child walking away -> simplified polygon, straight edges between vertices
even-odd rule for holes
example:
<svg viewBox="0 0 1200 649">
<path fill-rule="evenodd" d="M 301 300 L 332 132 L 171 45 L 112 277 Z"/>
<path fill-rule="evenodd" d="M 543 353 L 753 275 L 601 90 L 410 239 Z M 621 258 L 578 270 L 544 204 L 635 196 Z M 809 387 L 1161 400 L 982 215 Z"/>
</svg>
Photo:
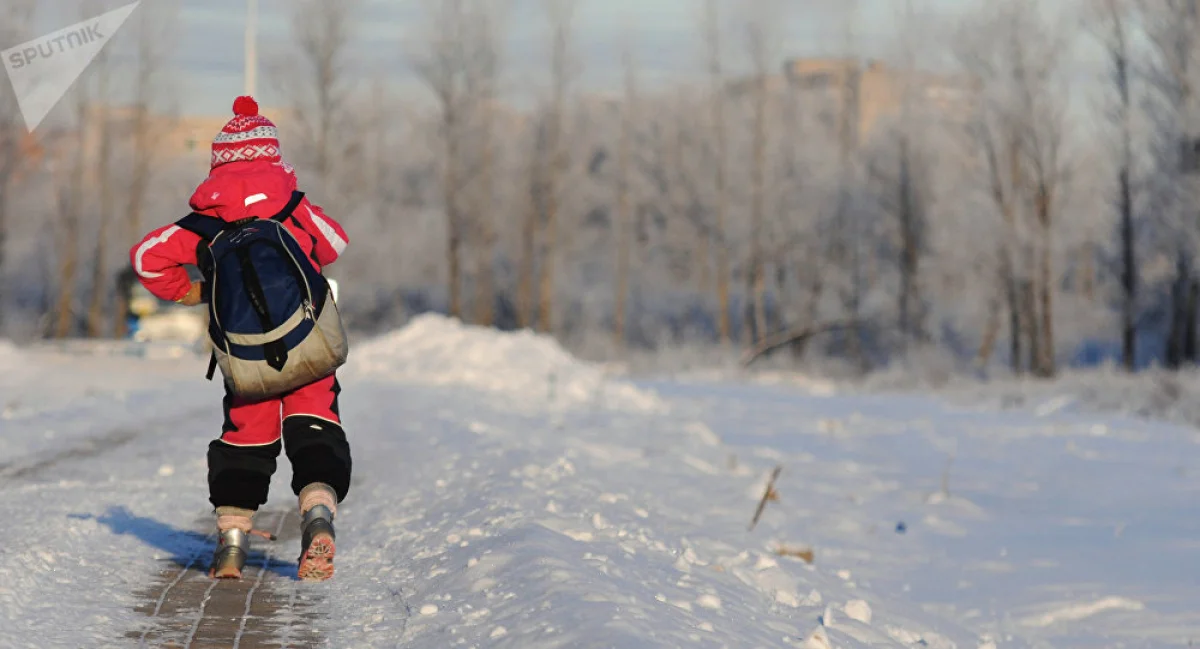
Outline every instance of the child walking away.
<svg viewBox="0 0 1200 649">
<path fill-rule="evenodd" d="M 291 486 L 298 499 L 302 529 L 298 576 L 306 581 L 331 578 L 335 548 L 334 518 L 350 486 L 351 456 L 339 415 L 337 370 L 346 360 L 349 345 L 322 269 L 336 260 L 349 241 L 342 227 L 298 191 L 294 169 L 282 160 L 276 125 L 261 115 L 252 97 L 238 97 L 233 106 L 235 116 L 213 140 L 211 172 L 190 198 L 191 214 L 151 232 L 130 250 L 131 263 L 142 284 L 155 296 L 191 306 L 207 302 L 212 353 L 208 377 L 220 366 L 225 386 L 223 431 L 208 449 L 208 485 L 219 535 L 210 573 L 214 578 L 241 578 L 252 535 L 269 536 L 254 529 L 254 514 L 267 501 L 269 485 L 282 449 L 294 470 Z M 197 265 L 204 281 L 191 282 L 184 265 Z"/>
</svg>

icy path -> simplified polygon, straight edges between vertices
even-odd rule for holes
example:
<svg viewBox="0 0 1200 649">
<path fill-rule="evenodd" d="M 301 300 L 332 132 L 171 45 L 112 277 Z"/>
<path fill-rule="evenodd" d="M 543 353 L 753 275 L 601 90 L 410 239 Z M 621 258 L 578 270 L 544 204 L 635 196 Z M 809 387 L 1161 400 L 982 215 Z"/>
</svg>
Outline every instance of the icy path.
<svg viewBox="0 0 1200 649">
<path fill-rule="evenodd" d="M 1200 534 L 1195 432 L 1179 428 L 1097 418 L 967 412 L 915 397 L 858 396 L 818 397 L 762 387 L 665 383 L 649 386 L 660 396 L 623 407 L 630 388 L 588 391 L 534 391 L 531 376 L 517 376 L 520 391 L 477 380 L 431 386 L 375 375 L 347 378 L 342 405 L 355 456 L 355 482 L 339 521 L 339 565 L 335 581 L 313 587 L 289 581 L 282 568 L 267 576 L 275 595 L 322 600 L 320 615 L 306 617 L 303 632 L 333 647 L 746 647 L 831 646 L 1018 647 L 1183 646 L 1200 639 L 1200 593 L 1193 560 Z M 117 646 L 146 628 L 144 594 L 169 559 L 185 560 L 204 543 L 193 531 L 206 512 L 204 448 L 220 425 L 219 389 L 196 376 L 203 359 L 174 363 L 117 359 L 71 376 L 97 393 L 84 402 L 37 404 L 38 382 L 64 379 L 40 356 L 27 358 L 26 408 L 0 420 L 1 470 L 0 647 Z M 766 477 L 777 463 L 783 466 L 778 495 L 752 533 L 746 529 Z M 281 459 L 269 511 L 291 508 L 286 460 Z M 815 563 L 775 555 L 779 543 L 813 547 Z M 282 621 L 279 646 L 299 640 L 295 620 Z M 558 365 L 558 386 L 585 384 Z M 284 560 L 294 559 L 294 539 L 277 550 Z"/>
</svg>

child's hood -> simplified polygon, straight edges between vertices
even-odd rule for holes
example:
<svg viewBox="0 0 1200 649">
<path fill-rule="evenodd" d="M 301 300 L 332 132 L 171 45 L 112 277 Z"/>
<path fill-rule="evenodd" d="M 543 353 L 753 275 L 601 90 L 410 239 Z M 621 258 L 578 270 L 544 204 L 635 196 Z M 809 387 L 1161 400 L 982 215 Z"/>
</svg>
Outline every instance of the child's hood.
<svg viewBox="0 0 1200 649">
<path fill-rule="evenodd" d="M 285 164 L 266 161 L 245 161 L 225 164 L 214 169 L 208 178 L 199 185 L 189 202 L 192 210 L 231 222 L 250 217 L 269 217 L 277 214 L 285 208 L 297 186 L 296 177 L 291 167 Z"/>
</svg>

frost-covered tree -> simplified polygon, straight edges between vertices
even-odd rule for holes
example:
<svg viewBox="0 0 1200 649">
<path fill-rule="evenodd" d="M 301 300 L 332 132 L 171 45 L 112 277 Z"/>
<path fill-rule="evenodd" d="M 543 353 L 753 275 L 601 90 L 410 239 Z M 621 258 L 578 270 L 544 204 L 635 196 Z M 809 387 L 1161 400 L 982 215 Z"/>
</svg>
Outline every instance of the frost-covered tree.
<svg viewBox="0 0 1200 649">
<path fill-rule="evenodd" d="M 12 204 L 11 195 L 19 173 L 26 161 L 28 151 L 36 143 L 27 132 L 16 101 L 9 86 L 0 89 L 0 332 L 2 332 L 9 306 L 8 280 L 7 269 L 10 226 L 9 217 Z M 11 44 L 23 41 L 27 35 L 35 4 L 33 0 L 5 0 L 0 3 L 0 42 Z"/>
<path fill-rule="evenodd" d="M 986 7 L 966 24 L 956 51 L 958 61 L 978 91 L 977 109 L 971 135 L 985 163 L 985 180 L 993 199 L 995 212 L 1004 222 L 999 271 L 1000 288 L 1008 302 L 1012 368 L 1018 372 L 1028 369 L 1039 376 L 1054 375 L 1056 364 L 1053 302 L 1059 279 L 1054 263 L 1056 217 L 1063 211 L 1068 168 L 1065 155 L 1067 118 L 1062 88 L 1067 86 L 1064 63 L 1066 38 L 1048 24 L 1034 1 L 1016 0 Z M 991 339 L 1000 319 L 994 318 L 985 342 Z M 986 344 L 981 356 L 989 354 Z"/>
</svg>

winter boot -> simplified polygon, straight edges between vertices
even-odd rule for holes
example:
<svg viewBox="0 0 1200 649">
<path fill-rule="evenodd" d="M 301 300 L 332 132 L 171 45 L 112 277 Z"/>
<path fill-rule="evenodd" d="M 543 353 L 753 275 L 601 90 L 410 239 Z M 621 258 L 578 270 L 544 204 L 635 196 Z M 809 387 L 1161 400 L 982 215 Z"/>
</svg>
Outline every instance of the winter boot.
<svg viewBox="0 0 1200 649">
<path fill-rule="evenodd" d="M 307 581 L 322 581 L 331 578 L 334 572 L 335 536 L 333 522 L 336 512 L 337 500 L 335 491 L 329 486 L 323 483 L 311 483 L 302 489 L 299 496 L 302 535 L 301 552 L 298 562 L 298 578 Z"/>
<path fill-rule="evenodd" d="M 219 537 L 208 576 L 217 579 L 240 579 L 249 553 L 249 538 L 253 528 L 253 510 L 225 506 L 215 509 L 218 517 L 217 524 Z"/>
</svg>

